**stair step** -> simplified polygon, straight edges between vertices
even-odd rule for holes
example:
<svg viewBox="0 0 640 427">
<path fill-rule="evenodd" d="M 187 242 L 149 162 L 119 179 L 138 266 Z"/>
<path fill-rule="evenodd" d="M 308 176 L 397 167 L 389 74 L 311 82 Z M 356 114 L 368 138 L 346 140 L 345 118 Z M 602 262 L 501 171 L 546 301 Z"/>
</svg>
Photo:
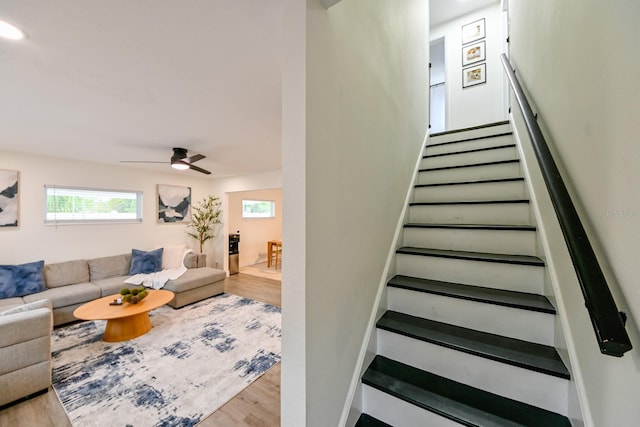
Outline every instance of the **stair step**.
<svg viewBox="0 0 640 427">
<path fill-rule="evenodd" d="M 511 178 L 491 180 L 459 182 L 460 183 L 443 183 L 418 185 L 414 186 L 413 199 L 414 202 L 446 200 L 458 201 L 465 200 L 484 200 L 507 199 L 522 199 L 527 198 L 527 192 L 525 186 L 524 178 Z"/>
<path fill-rule="evenodd" d="M 535 256 L 500 254 L 479 252 L 436 249 L 417 247 L 401 247 L 396 250 L 396 272 L 400 275 L 479 286 L 538 294 L 544 294 L 544 262 Z"/>
<path fill-rule="evenodd" d="M 547 346 L 470 329 L 392 311 L 387 311 L 379 320 L 377 324 L 378 328 L 439 345 L 500 362 L 569 380 L 569 373 L 554 347 Z"/>
<path fill-rule="evenodd" d="M 397 275 L 388 281 L 388 286 L 422 292 L 479 302 L 533 311 L 550 314 L 556 314 L 556 310 L 546 297 L 540 295 L 522 292 L 504 290 L 446 282 L 400 275 Z"/>
<path fill-rule="evenodd" d="M 420 169 L 427 168 L 435 168 L 456 166 L 460 166 L 470 164 L 485 163 L 508 160 L 513 160 L 518 158 L 518 153 L 515 144 L 501 144 L 493 147 L 487 147 L 454 151 L 445 153 L 431 154 L 424 155 L 421 160 Z"/>
<path fill-rule="evenodd" d="M 363 412 L 358 419 L 354 427 L 392 427 L 392 426 L 373 417 Z"/>
<path fill-rule="evenodd" d="M 520 255 L 498 254 L 477 252 L 457 251 L 425 248 L 413 247 L 401 247 L 396 250 L 396 253 L 438 257 L 470 260 L 511 264 L 538 266 L 545 266 L 543 259 L 533 256 Z"/>
<path fill-rule="evenodd" d="M 507 119 L 506 120 L 494 122 L 463 128 L 454 129 L 433 133 L 429 135 L 433 138 L 441 136 L 457 134 L 462 133 L 467 133 L 472 131 L 501 127 L 507 125 L 507 127 L 510 123 Z"/>
<path fill-rule="evenodd" d="M 476 167 L 497 165 L 504 164 L 510 164 L 519 163 L 519 159 L 509 159 L 507 160 L 501 160 L 482 162 L 473 163 L 461 165 L 456 165 L 436 167 L 423 168 L 419 169 L 419 172 L 430 172 L 442 170 L 472 168 Z"/>
<path fill-rule="evenodd" d="M 558 414 L 459 383 L 378 355 L 373 360 L 362 377 L 362 383 L 371 387 L 454 421 L 469 426 L 524 426 L 571 427 L 568 418 Z"/>
<path fill-rule="evenodd" d="M 512 144 L 515 140 L 510 132 L 501 132 L 485 135 L 481 135 L 474 137 L 471 135 L 465 135 L 451 136 L 435 138 L 431 138 L 425 147 L 423 155 L 432 155 L 450 153 L 461 151 L 495 147 L 502 145 Z"/>
<path fill-rule="evenodd" d="M 483 224 L 508 225 L 531 224 L 532 218 L 529 200 L 521 199 L 514 200 L 475 200 L 424 202 L 414 202 L 409 204 L 409 211 L 408 222 L 415 223 L 467 224 Z"/>
<path fill-rule="evenodd" d="M 403 246 L 424 247 L 439 249 L 526 255 L 535 255 L 537 244 L 536 228 L 532 226 L 521 225 L 453 224 L 409 223 L 404 225 Z"/>
<path fill-rule="evenodd" d="M 460 182 L 486 180 L 505 179 L 522 177 L 522 170 L 519 160 L 510 160 L 499 162 L 482 162 L 478 164 L 454 168 L 422 169 L 418 171 L 417 185 L 446 183 L 447 184 Z"/>
</svg>

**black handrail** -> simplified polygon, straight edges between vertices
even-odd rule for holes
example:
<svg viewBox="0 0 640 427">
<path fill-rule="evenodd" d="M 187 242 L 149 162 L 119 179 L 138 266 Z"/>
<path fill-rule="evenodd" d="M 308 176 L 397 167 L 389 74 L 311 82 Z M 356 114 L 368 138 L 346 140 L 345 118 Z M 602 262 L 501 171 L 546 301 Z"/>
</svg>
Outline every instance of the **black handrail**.
<svg viewBox="0 0 640 427">
<path fill-rule="evenodd" d="M 501 59 L 515 97 L 522 113 L 539 164 L 573 262 L 600 349 L 603 354 L 620 357 L 632 348 L 630 340 L 625 328 L 624 314 L 619 311 L 613 298 L 590 242 L 566 187 L 531 108 L 506 55 L 502 54 Z"/>
</svg>

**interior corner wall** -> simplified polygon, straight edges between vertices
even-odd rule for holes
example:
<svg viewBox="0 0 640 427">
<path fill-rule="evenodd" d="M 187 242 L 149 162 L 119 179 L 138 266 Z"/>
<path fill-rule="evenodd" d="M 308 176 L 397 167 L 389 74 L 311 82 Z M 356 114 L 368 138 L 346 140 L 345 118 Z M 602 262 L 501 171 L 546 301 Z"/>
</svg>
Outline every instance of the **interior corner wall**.
<svg viewBox="0 0 640 427">
<path fill-rule="evenodd" d="M 0 264 L 23 263 L 42 259 L 47 263 L 114 255 L 130 252 L 132 248 L 147 250 L 163 245 L 184 243 L 195 252 L 199 252 L 199 243 L 186 235 L 186 224 L 157 222 L 157 184 L 179 185 L 191 187 L 192 204 L 210 195 L 211 181 L 186 174 L 158 173 L 146 170 L 84 162 L 66 159 L 2 152 L 0 156 L 0 169 L 19 170 L 19 227 L 0 227 Z M 45 225 L 45 196 L 44 185 L 55 185 L 107 189 L 143 191 L 143 223 L 61 225 Z M 210 256 L 209 241 L 205 245 L 205 252 L 209 262 Z"/>
<path fill-rule="evenodd" d="M 228 193 L 229 225 L 229 233 L 240 231 L 241 238 L 239 248 L 239 266 L 242 267 L 265 262 L 267 258 L 267 240 L 282 240 L 282 189 L 277 189 L 236 192 Z M 275 216 L 270 218 L 242 218 L 242 200 L 256 200 L 273 201 L 275 205 Z"/>
<path fill-rule="evenodd" d="M 304 198 L 306 225 L 304 247 L 306 252 L 305 295 L 306 393 L 306 413 L 304 422 L 296 425 L 316 426 L 339 425 L 367 326 L 405 199 L 427 130 L 428 120 L 428 80 L 429 20 L 428 2 L 421 0 L 345 0 L 326 10 L 320 0 L 307 0 L 306 24 L 306 155 L 298 160 L 306 164 Z M 282 402 L 283 410 L 287 410 L 287 402 Z M 288 266 L 289 254 L 285 251 Z"/>
<path fill-rule="evenodd" d="M 430 28 L 430 40 L 434 40 L 444 37 L 445 41 L 446 97 L 446 130 L 457 129 L 499 121 L 507 120 L 507 111 L 505 105 L 505 85 L 504 74 L 499 56 L 504 50 L 502 22 L 502 14 L 500 10 L 500 3 L 496 1 L 493 5 Z M 462 88 L 462 69 L 472 65 L 462 67 L 462 26 L 483 18 L 485 19 L 486 39 L 486 83 Z"/>
<path fill-rule="evenodd" d="M 634 348 L 620 359 L 600 355 L 592 330 L 588 334 L 594 340 L 576 340 L 577 367 L 584 377 L 584 395 L 593 417 L 589 425 L 637 425 L 639 413 L 637 399 L 640 394 L 640 336 L 637 329 L 640 324 L 640 287 L 638 283 L 637 265 L 640 248 L 640 147 L 638 143 L 640 99 L 636 94 L 637 71 L 640 67 L 640 51 L 637 47 L 640 4 L 634 0 L 603 2 L 596 0 L 537 1 L 509 1 L 510 29 L 510 59 L 520 81 L 525 87 L 565 180 L 606 275 L 619 308 L 628 314 L 627 328 Z M 584 301 L 575 301 L 576 309 L 584 310 Z M 573 327 L 591 329 L 591 325 L 573 325 Z"/>
</svg>

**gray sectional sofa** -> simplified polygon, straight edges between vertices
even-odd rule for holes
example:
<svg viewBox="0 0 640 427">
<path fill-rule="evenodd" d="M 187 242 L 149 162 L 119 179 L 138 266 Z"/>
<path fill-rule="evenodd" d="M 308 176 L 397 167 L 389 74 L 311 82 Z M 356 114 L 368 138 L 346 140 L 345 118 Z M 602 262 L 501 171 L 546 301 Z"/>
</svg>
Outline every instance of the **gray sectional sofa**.
<svg viewBox="0 0 640 427">
<path fill-rule="evenodd" d="M 82 304 L 95 299 L 119 293 L 122 288 L 135 286 L 125 284 L 124 280 L 128 279 L 131 263 L 131 253 L 85 260 L 76 260 L 44 265 L 44 277 L 46 290 L 21 297 L 0 299 L 0 311 L 44 299 L 48 300 L 52 303 L 54 325 L 59 325 L 76 320 L 72 312 Z M 184 265 L 188 270 L 176 280 L 170 280 L 164 285 L 164 289 L 174 292 L 175 298 L 167 304 L 177 308 L 224 292 L 225 271 L 207 267 L 205 255 L 189 253 L 184 257 Z"/>
</svg>

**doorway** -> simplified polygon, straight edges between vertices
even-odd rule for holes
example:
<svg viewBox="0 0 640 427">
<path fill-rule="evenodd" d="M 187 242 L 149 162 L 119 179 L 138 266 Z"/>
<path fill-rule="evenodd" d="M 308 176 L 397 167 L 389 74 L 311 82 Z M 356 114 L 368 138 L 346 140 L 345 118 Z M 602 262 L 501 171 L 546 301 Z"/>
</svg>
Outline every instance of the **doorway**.
<svg viewBox="0 0 640 427">
<path fill-rule="evenodd" d="M 430 42 L 430 123 L 430 133 L 434 133 L 441 132 L 446 130 L 446 88 L 445 57 L 445 39 L 443 37 Z"/>
</svg>

